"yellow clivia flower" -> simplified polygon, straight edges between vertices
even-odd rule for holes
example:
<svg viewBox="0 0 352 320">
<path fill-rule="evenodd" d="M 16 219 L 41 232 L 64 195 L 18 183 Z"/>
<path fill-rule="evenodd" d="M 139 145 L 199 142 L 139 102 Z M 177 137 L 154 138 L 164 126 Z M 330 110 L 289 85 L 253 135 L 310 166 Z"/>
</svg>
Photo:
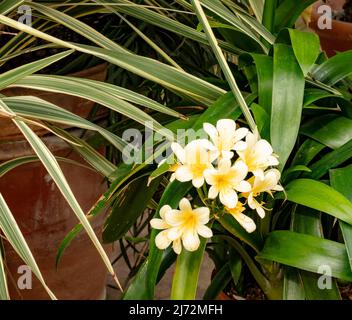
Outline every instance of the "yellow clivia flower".
<svg viewBox="0 0 352 320">
<path fill-rule="evenodd" d="M 238 197 L 236 191 L 243 192 L 248 192 L 252 189 L 250 183 L 244 180 L 246 177 L 248 172 L 248 168 L 244 162 L 240 160 L 235 162 L 236 163 L 232 166 L 230 159 L 223 159 L 219 161 L 217 169 L 214 168 L 208 169 L 204 172 L 205 179 L 208 184 L 211 185 L 208 196 L 211 199 L 215 199 L 219 195 L 220 200 L 223 204 L 229 208 L 234 208 L 238 201 Z"/>
<path fill-rule="evenodd" d="M 252 233 L 256 229 L 256 225 L 254 221 L 249 217 L 242 212 L 246 209 L 244 205 L 239 200 L 236 206 L 236 207 L 231 209 L 225 206 L 225 210 L 234 217 L 237 221 L 248 233 Z"/>
<path fill-rule="evenodd" d="M 272 147 L 269 142 L 263 139 L 259 140 L 258 133 L 254 134 L 249 132 L 246 137 L 245 142 L 243 142 L 243 146 L 237 152 L 240 158 L 245 162 L 248 167 L 248 171 L 259 177 L 263 179 L 264 177 L 264 171 L 270 166 L 275 166 L 279 164 L 276 154 L 274 156 Z"/>
<path fill-rule="evenodd" d="M 208 134 L 216 149 L 217 157 L 231 159 L 234 155 L 233 151 L 239 147 L 243 146 L 243 144 L 236 144 L 246 136 L 248 132 L 248 128 L 241 128 L 237 129 L 236 122 L 230 119 L 222 119 L 217 122 L 216 127 L 209 123 L 204 123 L 203 126 L 204 131 Z"/>
<path fill-rule="evenodd" d="M 262 218 L 266 215 L 263 207 L 263 203 L 259 203 L 255 198 L 262 193 L 266 192 L 272 195 L 272 191 L 283 191 L 283 187 L 278 184 L 281 176 L 280 172 L 276 169 L 270 169 L 264 173 L 264 178 L 262 179 L 259 177 L 254 177 L 250 179 L 253 184 L 250 192 L 246 195 L 248 198 L 248 204 L 250 208 L 257 211 L 258 215 Z"/>
<path fill-rule="evenodd" d="M 180 163 L 173 174 L 173 178 L 181 182 L 192 181 L 193 187 L 200 188 L 204 183 L 204 171 L 207 169 L 212 167 L 212 162 L 216 159 L 216 155 L 208 150 L 215 148 L 208 140 L 204 139 L 201 139 L 192 141 L 183 148 L 177 143 L 172 143 L 171 148 L 176 156 Z"/>
<path fill-rule="evenodd" d="M 205 225 L 209 222 L 210 209 L 206 207 L 202 207 L 193 209 L 188 199 L 184 198 L 179 202 L 179 210 L 172 209 L 170 206 L 166 205 L 161 208 L 160 213 L 161 219 L 152 219 L 150 223 L 153 228 L 163 230 L 156 237 L 155 241 L 158 248 L 162 250 L 167 248 L 172 242 L 175 253 L 180 254 L 182 250 L 182 246 L 188 251 L 196 251 L 200 244 L 199 235 L 205 238 L 209 238 L 213 235 L 212 230 Z"/>
</svg>

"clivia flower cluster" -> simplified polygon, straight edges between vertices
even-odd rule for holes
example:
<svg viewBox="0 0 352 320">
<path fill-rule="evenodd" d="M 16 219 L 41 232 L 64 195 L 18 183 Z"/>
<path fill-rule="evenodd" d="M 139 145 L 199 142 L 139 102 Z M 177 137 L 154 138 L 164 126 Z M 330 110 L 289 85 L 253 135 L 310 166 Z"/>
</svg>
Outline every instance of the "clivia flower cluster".
<svg viewBox="0 0 352 320">
<path fill-rule="evenodd" d="M 249 208 L 256 211 L 262 219 L 265 215 L 264 203 L 260 200 L 261 194 L 284 190 L 279 184 L 280 172 L 272 167 L 279 165 L 278 157 L 274 154 L 271 144 L 246 128 L 237 128 L 236 122 L 228 118 L 217 121 L 216 127 L 209 123 L 204 123 L 203 128 L 210 138 L 210 141 L 206 139 L 193 140 L 184 147 L 174 142 L 171 147 L 177 159 L 177 163 L 171 178 L 183 182 L 192 181 L 193 186 L 198 189 L 203 188 L 207 193 L 207 199 L 215 202 L 217 198 L 224 207 L 224 212 L 232 215 L 247 232 L 253 232 L 256 228 L 255 222 L 243 212 Z M 193 209 L 189 201 L 185 198 L 179 202 L 179 210 L 172 209 L 168 204 L 160 209 L 160 219 L 151 219 L 152 228 L 163 230 L 156 236 L 156 244 L 159 249 L 166 249 L 172 242 L 174 251 L 179 254 L 183 247 L 189 251 L 196 251 L 200 245 L 199 235 L 205 238 L 212 238 L 212 230 L 206 226 L 210 219 L 210 210 L 207 206 Z"/>
</svg>

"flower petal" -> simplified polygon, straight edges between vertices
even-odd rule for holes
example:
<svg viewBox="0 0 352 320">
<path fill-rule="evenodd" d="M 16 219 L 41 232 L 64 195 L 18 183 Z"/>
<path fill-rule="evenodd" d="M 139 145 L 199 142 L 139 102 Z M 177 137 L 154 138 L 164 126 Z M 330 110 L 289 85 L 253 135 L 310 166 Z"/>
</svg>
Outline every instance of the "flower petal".
<svg viewBox="0 0 352 320">
<path fill-rule="evenodd" d="M 179 203 L 179 207 L 181 211 L 192 211 L 192 207 L 189 200 L 187 198 L 183 198 Z"/>
<path fill-rule="evenodd" d="M 257 208 L 256 209 L 256 210 L 258 214 L 260 217 L 261 218 L 263 219 L 265 216 L 265 211 L 261 206 Z"/>
<path fill-rule="evenodd" d="M 151 224 L 152 228 L 159 230 L 161 230 L 169 228 L 169 226 L 164 220 L 155 218 L 150 221 L 150 226 Z"/>
<path fill-rule="evenodd" d="M 198 178 L 194 178 L 192 181 L 192 183 L 195 188 L 199 188 L 203 186 L 204 182 L 204 177 L 196 177 Z"/>
<path fill-rule="evenodd" d="M 180 254 L 182 250 L 182 245 L 180 237 L 179 239 L 174 240 L 173 243 L 173 248 L 174 252 L 178 255 Z"/>
<path fill-rule="evenodd" d="M 167 234 L 167 230 L 166 230 L 159 232 L 160 233 L 156 236 L 155 241 L 156 245 L 160 250 L 164 250 L 165 249 L 171 244 L 171 240 L 168 239 Z"/>
<path fill-rule="evenodd" d="M 238 214 L 234 214 L 233 216 L 244 229 L 249 233 L 253 232 L 256 228 L 256 225 L 254 221 L 249 217 L 242 213 L 236 213 Z"/>
<path fill-rule="evenodd" d="M 256 143 L 255 148 L 256 152 L 261 156 L 265 157 L 270 156 L 273 152 L 273 151 L 272 147 L 269 142 L 263 139 L 261 140 L 260 140 Z"/>
<path fill-rule="evenodd" d="M 233 148 L 233 150 L 238 151 L 244 151 L 247 147 L 247 143 L 243 141 L 240 141 L 236 143 L 235 144 Z"/>
<path fill-rule="evenodd" d="M 166 223 L 170 226 L 175 227 L 176 227 L 183 223 L 182 214 L 179 210 L 171 210 L 165 213 L 165 218 L 164 218 Z"/>
<path fill-rule="evenodd" d="M 198 234 L 203 237 L 206 238 L 211 238 L 213 236 L 213 232 L 212 231 L 209 227 L 202 225 L 197 228 L 197 230 Z"/>
<path fill-rule="evenodd" d="M 231 162 L 230 160 L 225 158 L 226 159 L 221 159 L 218 164 L 218 171 L 222 173 L 223 172 L 228 172 L 231 167 Z"/>
<path fill-rule="evenodd" d="M 174 143 L 171 144 L 171 148 L 173 152 L 181 163 L 185 163 L 185 159 L 186 159 L 185 155 L 185 151 L 180 144 L 174 142 Z"/>
<path fill-rule="evenodd" d="M 210 199 L 214 199 L 218 196 L 219 192 L 219 191 L 215 186 L 211 186 L 208 193 L 208 198 Z"/>
<path fill-rule="evenodd" d="M 175 241 L 175 240 L 180 238 L 182 234 L 182 229 L 178 227 L 174 227 L 167 230 L 167 236 L 169 240 L 174 241 Z"/>
<path fill-rule="evenodd" d="M 236 142 L 242 139 L 248 134 L 249 130 L 246 128 L 240 128 L 236 130 L 235 135 L 235 140 Z"/>
<path fill-rule="evenodd" d="M 248 204 L 251 209 L 255 209 L 260 206 L 260 205 L 253 196 L 253 193 L 250 193 L 248 197 Z"/>
<path fill-rule="evenodd" d="M 222 151 L 221 156 L 224 160 L 225 159 L 231 160 L 233 158 L 234 154 L 232 151 Z"/>
<path fill-rule="evenodd" d="M 225 139 L 223 138 L 231 137 L 231 138 L 235 136 L 236 130 L 236 123 L 234 120 L 230 119 L 222 119 L 217 121 L 216 128 L 219 133 L 220 138 Z"/>
<path fill-rule="evenodd" d="M 175 172 L 175 177 L 178 181 L 182 182 L 186 182 L 192 180 L 193 176 L 193 175 L 191 171 L 188 166 L 180 166 Z"/>
<path fill-rule="evenodd" d="M 198 224 L 205 224 L 209 222 L 210 211 L 209 208 L 205 207 L 200 207 L 193 210 L 193 211 L 197 216 Z"/>
<path fill-rule="evenodd" d="M 251 191 L 252 187 L 250 183 L 246 181 L 245 182 L 244 180 L 240 182 L 236 188 L 237 191 L 246 193 Z"/>
<path fill-rule="evenodd" d="M 248 168 L 244 161 L 240 160 L 237 160 L 234 165 L 233 168 L 234 169 L 238 172 L 238 179 L 241 180 L 242 180 L 247 176 L 248 172 Z"/>
<path fill-rule="evenodd" d="M 206 169 L 203 174 L 207 183 L 210 185 L 216 184 L 215 183 L 215 177 L 217 173 L 217 171 L 213 168 L 209 169 Z"/>
<path fill-rule="evenodd" d="M 164 219 L 165 215 L 165 213 L 172 210 L 172 209 L 169 205 L 165 205 L 160 209 L 159 213 L 160 217 Z"/>
<path fill-rule="evenodd" d="M 238 199 L 237 193 L 232 189 L 228 188 L 229 189 L 221 190 L 220 193 L 220 199 L 221 203 L 222 203 L 229 208 L 233 208 L 237 205 Z"/>
<path fill-rule="evenodd" d="M 188 230 L 183 234 L 182 238 L 182 242 L 185 249 L 192 252 L 197 250 L 200 244 L 200 242 L 199 237 L 197 233 L 189 230 Z"/>
<path fill-rule="evenodd" d="M 204 123 L 203 126 L 204 131 L 208 134 L 210 138 L 213 142 L 215 145 L 217 142 L 218 136 L 218 132 L 216 128 L 212 124 L 208 123 Z"/>
</svg>

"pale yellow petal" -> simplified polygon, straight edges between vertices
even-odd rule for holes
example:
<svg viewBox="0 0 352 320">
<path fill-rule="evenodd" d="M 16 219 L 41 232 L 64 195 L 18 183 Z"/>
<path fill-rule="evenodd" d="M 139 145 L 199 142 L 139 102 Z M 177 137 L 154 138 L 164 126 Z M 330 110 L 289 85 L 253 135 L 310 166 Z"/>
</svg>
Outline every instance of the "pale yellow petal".
<svg viewBox="0 0 352 320">
<path fill-rule="evenodd" d="M 218 132 L 216 128 L 212 124 L 208 123 L 204 123 L 203 126 L 204 131 L 208 134 L 210 138 L 213 142 L 215 144 L 217 144 L 218 134 Z"/>
<path fill-rule="evenodd" d="M 232 189 L 228 188 L 229 189 L 221 190 L 220 193 L 220 197 L 219 197 L 222 204 L 223 204 L 229 208 L 233 208 L 237 205 L 238 199 L 237 193 Z"/>
<path fill-rule="evenodd" d="M 219 192 L 218 188 L 216 186 L 212 186 L 209 188 L 208 197 L 210 199 L 214 199 L 218 196 Z"/>
<path fill-rule="evenodd" d="M 206 238 L 210 238 L 214 235 L 213 234 L 212 230 L 208 227 L 204 225 L 202 225 L 197 228 L 197 230 L 198 234 L 203 237 Z"/>
<path fill-rule="evenodd" d="M 184 247 L 187 251 L 191 251 L 191 252 L 195 251 L 199 248 L 200 242 L 198 234 L 195 232 L 187 230 L 183 235 L 182 238 L 182 242 Z"/>
<path fill-rule="evenodd" d="M 246 149 L 247 147 L 247 143 L 243 141 L 240 141 L 236 143 L 235 144 L 233 148 L 233 150 L 238 151 L 242 151 Z"/>
<path fill-rule="evenodd" d="M 255 150 L 260 156 L 265 157 L 270 156 L 273 152 L 273 150 L 269 142 L 263 139 L 259 141 L 258 141 L 255 146 Z"/>
<path fill-rule="evenodd" d="M 199 188 L 203 186 L 204 182 L 204 177 L 197 177 L 192 179 L 192 183 L 195 188 Z"/>
<path fill-rule="evenodd" d="M 187 198 L 183 198 L 179 203 L 179 207 L 181 211 L 192 211 L 192 207 L 189 200 Z"/>
<path fill-rule="evenodd" d="M 263 219 L 265 216 L 265 211 L 261 206 L 257 208 L 256 209 L 256 210 L 259 216 Z"/>
<path fill-rule="evenodd" d="M 174 241 L 182 236 L 182 229 L 178 227 L 174 227 L 167 230 L 167 236 L 169 240 Z"/>
<path fill-rule="evenodd" d="M 159 232 L 160 233 L 156 236 L 155 241 L 156 245 L 160 250 L 164 250 L 165 249 L 171 244 L 171 240 L 167 237 L 167 230 L 166 230 Z"/>
<path fill-rule="evenodd" d="M 236 213 L 238 214 L 234 214 L 233 216 L 244 229 L 249 233 L 255 231 L 256 227 L 256 225 L 254 221 L 249 217 L 242 213 Z"/>
<path fill-rule="evenodd" d="M 153 228 L 159 230 L 165 229 L 169 228 L 169 226 L 164 220 L 155 218 L 151 220 L 150 223 L 152 227 Z"/>
<path fill-rule="evenodd" d="M 174 240 L 173 243 L 173 248 L 174 252 L 178 255 L 180 254 L 182 250 L 182 245 L 180 237 L 179 239 Z"/>
<path fill-rule="evenodd" d="M 185 151 L 180 144 L 174 142 L 174 143 L 171 144 L 171 148 L 173 152 L 176 156 L 180 162 L 185 163 L 185 159 L 186 159 L 185 155 Z"/>
<path fill-rule="evenodd" d="M 237 191 L 246 193 L 251 191 L 252 187 L 250 183 L 246 181 L 245 182 L 244 180 L 240 182 L 236 188 Z"/>
<path fill-rule="evenodd" d="M 184 166 L 179 166 L 175 172 L 175 177 L 178 181 L 183 182 L 187 182 L 192 180 L 193 176 L 193 175 L 189 167 L 184 165 Z"/>
<path fill-rule="evenodd" d="M 197 215 L 198 223 L 199 224 L 205 224 L 209 222 L 210 211 L 209 208 L 205 207 L 201 207 L 193 210 L 193 212 Z"/>
<path fill-rule="evenodd" d="M 165 215 L 165 213 L 172 210 L 172 209 L 169 205 L 165 205 L 160 209 L 159 213 L 160 217 L 164 219 Z"/>
<path fill-rule="evenodd" d="M 243 139 L 244 138 L 245 138 L 249 131 L 247 128 L 240 128 L 236 130 L 235 135 L 235 140 L 236 142 Z"/>
</svg>

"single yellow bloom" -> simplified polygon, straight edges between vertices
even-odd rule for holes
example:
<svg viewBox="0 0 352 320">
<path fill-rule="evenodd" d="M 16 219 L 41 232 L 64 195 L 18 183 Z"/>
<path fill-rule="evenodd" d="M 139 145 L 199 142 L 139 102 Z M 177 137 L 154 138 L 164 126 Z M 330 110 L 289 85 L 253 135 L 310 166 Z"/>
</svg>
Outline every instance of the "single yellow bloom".
<svg viewBox="0 0 352 320">
<path fill-rule="evenodd" d="M 236 191 L 243 192 L 250 192 L 251 186 L 248 182 L 244 180 L 246 178 L 248 171 L 246 164 L 242 161 L 238 161 L 232 166 L 230 159 L 223 159 L 219 161 L 217 169 L 213 168 L 206 170 L 204 174 L 207 183 L 211 185 L 208 196 L 211 199 L 215 199 L 219 194 L 220 201 L 226 206 L 230 208 L 234 208 L 237 204 L 238 198 Z"/>
<path fill-rule="evenodd" d="M 183 148 L 177 143 L 172 143 L 171 147 L 173 151 L 178 159 L 180 163 L 172 177 L 182 182 L 192 181 L 193 187 L 200 188 L 204 183 L 204 174 L 203 176 L 205 170 L 212 167 L 212 162 L 217 158 L 214 154 L 209 151 L 213 146 L 208 140 L 204 139 L 200 139 L 192 141 Z"/>
<path fill-rule="evenodd" d="M 235 150 L 236 146 L 240 146 L 243 144 L 236 144 L 246 136 L 248 132 L 248 128 L 241 128 L 237 129 L 236 122 L 230 119 L 222 119 L 217 122 L 216 127 L 209 123 L 204 123 L 203 126 L 204 131 L 208 134 L 211 140 L 215 147 L 217 157 L 230 159 L 234 156 L 233 150 Z"/>
<path fill-rule="evenodd" d="M 270 144 L 266 140 L 262 139 L 258 140 L 259 139 L 258 134 L 254 134 L 250 132 L 247 135 L 243 146 L 237 152 L 240 158 L 245 162 L 248 167 L 248 171 L 259 177 L 264 178 L 264 171 L 270 166 L 275 166 L 279 164 L 279 162 L 276 155 L 273 154 L 273 150 Z"/>
<path fill-rule="evenodd" d="M 167 248 L 173 242 L 173 249 L 178 255 L 182 250 L 182 245 L 188 251 L 196 251 L 200 244 L 199 235 L 205 238 L 209 238 L 212 237 L 212 230 L 205 225 L 209 222 L 209 218 L 210 212 L 208 207 L 202 207 L 193 209 L 188 199 L 184 198 L 179 203 L 179 210 L 170 209 L 172 208 L 167 205 L 162 207 L 160 211 L 161 219 L 152 219 L 150 223 L 153 228 L 163 230 L 156 237 L 156 246 L 162 250 Z"/>
<path fill-rule="evenodd" d="M 262 218 L 266 215 L 263 207 L 263 203 L 259 203 L 255 198 L 262 193 L 266 192 L 272 195 L 272 191 L 283 191 L 282 186 L 278 184 L 281 176 L 280 172 L 276 169 L 270 169 L 264 173 L 264 178 L 258 177 L 254 177 L 250 179 L 252 186 L 251 191 L 247 194 L 244 195 L 248 197 L 248 204 L 250 208 L 257 211 L 258 215 Z"/>
</svg>

